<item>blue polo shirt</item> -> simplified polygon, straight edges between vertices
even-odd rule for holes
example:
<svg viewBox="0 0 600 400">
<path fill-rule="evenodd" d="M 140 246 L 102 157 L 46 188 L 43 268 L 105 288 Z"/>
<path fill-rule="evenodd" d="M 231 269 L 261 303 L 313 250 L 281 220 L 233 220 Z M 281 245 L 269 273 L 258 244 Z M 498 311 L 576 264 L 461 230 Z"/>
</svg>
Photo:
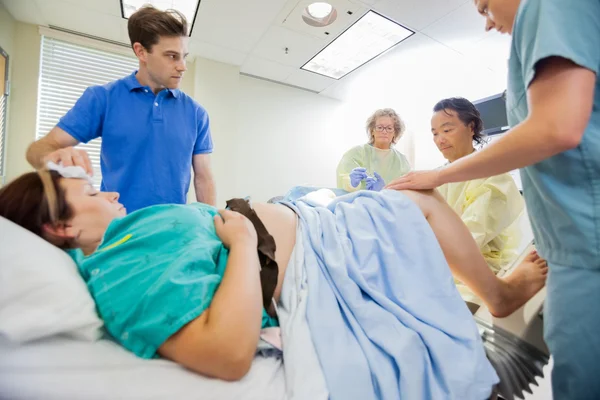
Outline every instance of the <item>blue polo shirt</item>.
<svg viewBox="0 0 600 400">
<path fill-rule="evenodd" d="M 580 145 L 521 170 L 524 193 L 538 249 L 551 266 L 587 268 L 600 268 L 600 81 L 597 77 L 593 110 Z M 529 113 L 527 90 L 535 77 L 538 63 L 549 57 L 562 57 L 599 75 L 600 71 L 600 0 L 528 0 L 521 2 L 514 25 L 509 70 L 507 105 L 509 122 L 512 127 L 525 120 Z M 565 114 L 562 118 L 570 118 Z"/>
<path fill-rule="evenodd" d="M 150 87 L 141 85 L 135 75 L 137 71 L 124 78 L 101 86 L 93 86 L 86 89 L 73 108 L 56 125 L 83 143 L 102 136 L 101 157 L 100 161 L 102 176 L 101 190 L 119 192 L 121 201 L 129 212 L 152 205 L 173 203 L 185 204 L 191 178 L 192 155 L 211 153 L 213 148 L 209 125 L 209 119 L 206 110 L 189 96 L 179 90 L 164 89 L 155 96 Z"/>
</svg>

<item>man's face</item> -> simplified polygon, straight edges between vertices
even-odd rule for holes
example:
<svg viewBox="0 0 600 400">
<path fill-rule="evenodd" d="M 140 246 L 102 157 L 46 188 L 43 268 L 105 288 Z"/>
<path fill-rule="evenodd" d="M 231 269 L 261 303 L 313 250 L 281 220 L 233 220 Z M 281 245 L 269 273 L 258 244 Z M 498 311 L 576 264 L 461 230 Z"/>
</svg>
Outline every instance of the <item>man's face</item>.
<svg viewBox="0 0 600 400">
<path fill-rule="evenodd" d="M 501 33 L 505 33 L 512 34 L 512 29 L 517 11 L 521 0 L 473 0 L 480 14 L 486 18 L 486 31 L 494 29 Z"/>
<path fill-rule="evenodd" d="M 447 160 L 452 162 L 472 152 L 473 150 L 473 139 L 474 133 L 472 128 L 464 124 L 460 119 L 456 111 L 449 109 L 445 109 L 434 113 L 431 120 L 431 128 L 434 142 L 440 151 Z"/>
<path fill-rule="evenodd" d="M 159 41 L 152 48 L 150 52 L 145 51 L 140 60 L 145 63 L 149 76 L 154 82 L 160 86 L 171 89 L 177 89 L 186 70 L 186 58 L 188 54 L 188 42 L 189 38 L 183 36 L 179 37 L 160 37 Z"/>
</svg>

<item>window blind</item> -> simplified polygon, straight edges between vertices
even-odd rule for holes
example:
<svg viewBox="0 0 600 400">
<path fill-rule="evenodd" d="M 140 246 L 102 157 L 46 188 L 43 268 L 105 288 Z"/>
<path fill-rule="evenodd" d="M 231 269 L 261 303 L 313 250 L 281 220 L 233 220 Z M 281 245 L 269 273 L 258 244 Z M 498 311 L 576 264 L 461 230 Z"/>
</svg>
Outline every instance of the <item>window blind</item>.
<svg viewBox="0 0 600 400">
<path fill-rule="evenodd" d="M 87 87 L 97 85 L 102 85 L 129 75 L 138 68 L 138 60 L 133 56 L 127 56 L 67 42 L 42 35 L 40 72 L 38 96 L 37 127 L 36 137 L 38 139 L 49 133 L 63 115 L 72 108 Z M 87 150 L 94 169 L 94 185 L 99 189 L 101 181 L 100 160 L 101 137 L 84 144 L 79 144 L 77 148 Z"/>
</svg>

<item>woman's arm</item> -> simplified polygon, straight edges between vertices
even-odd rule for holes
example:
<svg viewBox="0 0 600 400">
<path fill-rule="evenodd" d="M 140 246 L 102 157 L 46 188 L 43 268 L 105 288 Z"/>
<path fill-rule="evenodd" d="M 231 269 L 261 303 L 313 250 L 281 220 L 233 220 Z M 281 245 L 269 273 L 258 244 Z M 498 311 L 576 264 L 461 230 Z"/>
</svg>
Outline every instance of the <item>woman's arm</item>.
<svg viewBox="0 0 600 400">
<path fill-rule="evenodd" d="M 230 250 L 226 268 L 223 278 L 208 309 L 170 338 L 158 349 L 159 354 L 201 374 L 226 380 L 239 380 L 249 371 L 256 349 L 260 333 L 262 317 L 262 294 L 259 274 L 260 266 L 258 257 L 256 232 L 250 221 L 239 213 L 225 210 L 221 212 L 222 219 L 215 216 L 215 225 L 218 236 Z"/>
</svg>

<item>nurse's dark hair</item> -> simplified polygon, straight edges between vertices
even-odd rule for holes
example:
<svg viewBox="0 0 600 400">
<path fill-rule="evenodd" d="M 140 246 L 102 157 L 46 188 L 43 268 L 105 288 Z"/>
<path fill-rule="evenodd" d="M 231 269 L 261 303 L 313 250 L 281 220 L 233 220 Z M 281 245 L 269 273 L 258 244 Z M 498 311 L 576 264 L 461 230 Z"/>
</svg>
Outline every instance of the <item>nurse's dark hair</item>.
<svg viewBox="0 0 600 400">
<path fill-rule="evenodd" d="M 61 177 L 56 171 L 41 170 L 37 172 L 31 172 L 24 174 L 10 182 L 0 190 L 0 217 L 4 217 L 59 247 L 68 248 L 72 246 L 63 240 L 59 240 L 48 235 L 44 227 L 48 225 L 55 225 L 72 217 L 72 210 L 67 204 L 65 192 L 59 184 Z"/>
<path fill-rule="evenodd" d="M 479 112 L 473 103 L 466 99 L 461 97 L 454 97 L 441 100 L 433 107 L 433 112 L 438 112 L 442 111 L 449 115 L 452 110 L 464 124 L 471 127 L 473 131 L 473 141 L 479 144 L 485 144 L 485 137 L 482 133 L 484 126 Z"/>
<path fill-rule="evenodd" d="M 129 17 L 128 24 L 128 32 L 132 48 L 135 43 L 138 42 L 151 53 L 153 45 L 157 44 L 161 37 L 179 37 L 188 35 L 188 24 L 184 15 L 178 11 L 174 10 L 170 10 L 162 11 L 150 5 L 146 5 L 139 9 Z"/>
</svg>

